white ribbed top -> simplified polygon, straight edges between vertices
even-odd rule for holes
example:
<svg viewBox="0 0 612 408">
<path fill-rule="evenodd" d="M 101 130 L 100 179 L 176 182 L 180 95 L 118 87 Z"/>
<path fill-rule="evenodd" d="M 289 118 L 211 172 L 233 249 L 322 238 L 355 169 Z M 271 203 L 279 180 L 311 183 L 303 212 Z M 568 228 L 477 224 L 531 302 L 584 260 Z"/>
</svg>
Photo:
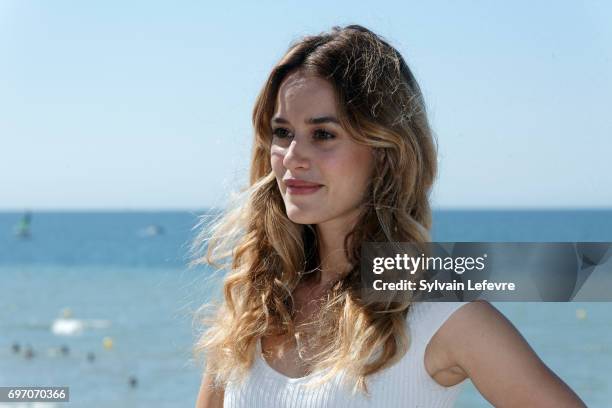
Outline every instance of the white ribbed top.
<svg viewBox="0 0 612 408">
<path fill-rule="evenodd" d="M 319 408 L 328 407 L 339 408 L 382 407 L 386 408 L 401 407 L 443 408 L 453 406 L 464 382 L 450 387 L 441 386 L 427 373 L 424 363 L 425 348 L 435 333 L 454 311 L 466 303 L 458 302 L 423 302 L 414 304 L 408 314 L 407 321 L 411 343 L 408 352 L 395 364 L 366 378 L 370 394 L 369 398 L 361 393 L 353 394 L 341 384 L 341 375 L 320 386 L 308 388 L 302 386 L 321 373 L 315 373 L 299 378 L 290 378 L 274 370 L 263 358 L 259 341 L 254 363 L 249 373 L 243 381 L 225 384 L 224 408 Z"/>
</svg>

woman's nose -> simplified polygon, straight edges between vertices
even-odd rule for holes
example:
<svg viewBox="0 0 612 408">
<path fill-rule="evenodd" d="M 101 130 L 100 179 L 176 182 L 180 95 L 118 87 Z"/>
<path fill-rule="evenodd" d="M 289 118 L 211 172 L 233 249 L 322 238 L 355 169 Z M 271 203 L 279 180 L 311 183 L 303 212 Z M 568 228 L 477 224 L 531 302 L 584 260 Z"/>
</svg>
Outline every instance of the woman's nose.
<svg viewBox="0 0 612 408">
<path fill-rule="evenodd" d="M 310 159 L 307 151 L 307 146 L 304 146 L 305 142 L 304 140 L 298 140 L 295 137 L 291 142 L 287 149 L 284 157 L 283 162 L 284 167 L 288 169 L 301 168 L 307 169 L 309 167 L 309 163 Z"/>
</svg>

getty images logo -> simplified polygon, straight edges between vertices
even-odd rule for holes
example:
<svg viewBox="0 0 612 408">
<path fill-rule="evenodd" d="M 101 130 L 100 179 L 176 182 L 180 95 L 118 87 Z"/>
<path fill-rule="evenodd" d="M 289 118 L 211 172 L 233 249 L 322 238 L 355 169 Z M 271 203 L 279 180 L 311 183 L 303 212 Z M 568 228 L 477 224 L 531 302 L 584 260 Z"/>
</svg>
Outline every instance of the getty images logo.
<svg viewBox="0 0 612 408">
<path fill-rule="evenodd" d="M 405 271 L 413 275 L 418 271 L 427 271 L 438 270 L 451 271 L 460 275 L 467 271 L 472 271 L 474 270 L 481 271 L 486 268 L 485 261 L 488 255 L 485 253 L 478 257 L 468 256 L 456 256 L 458 257 L 448 256 L 444 257 L 438 256 L 426 256 L 423 252 L 418 256 L 411 256 L 405 254 L 397 254 L 393 257 L 375 257 L 373 260 L 373 266 L 372 270 L 374 274 L 381 274 L 386 271 L 392 270 Z"/>
</svg>

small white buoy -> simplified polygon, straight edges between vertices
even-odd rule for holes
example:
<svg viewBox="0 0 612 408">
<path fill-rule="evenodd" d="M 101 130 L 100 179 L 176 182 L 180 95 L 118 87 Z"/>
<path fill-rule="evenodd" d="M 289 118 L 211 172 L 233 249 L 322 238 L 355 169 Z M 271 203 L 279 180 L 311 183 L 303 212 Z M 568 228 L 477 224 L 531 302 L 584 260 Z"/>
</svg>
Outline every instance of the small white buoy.
<svg viewBox="0 0 612 408">
<path fill-rule="evenodd" d="M 584 309 L 580 308 L 576 310 L 576 318 L 580 320 L 583 320 L 587 318 L 587 311 Z"/>
<path fill-rule="evenodd" d="M 51 331 L 56 335 L 61 336 L 71 336 L 78 335 L 82 334 L 84 327 L 83 322 L 77 319 L 71 319 L 59 318 L 54 321 L 51 327 Z"/>
</svg>

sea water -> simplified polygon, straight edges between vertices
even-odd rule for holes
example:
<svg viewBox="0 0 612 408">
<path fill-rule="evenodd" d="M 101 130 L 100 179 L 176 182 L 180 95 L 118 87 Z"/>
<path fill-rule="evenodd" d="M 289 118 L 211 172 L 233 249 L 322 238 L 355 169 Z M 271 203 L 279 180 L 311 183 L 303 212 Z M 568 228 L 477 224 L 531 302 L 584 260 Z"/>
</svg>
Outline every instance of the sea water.
<svg viewBox="0 0 612 408">
<path fill-rule="evenodd" d="M 198 331 L 193 319 L 196 308 L 220 294 L 220 277 L 205 267 L 187 268 L 189 246 L 196 233 L 193 229 L 203 212 L 53 212 L 32 214 L 29 240 L 15 237 L 15 227 L 22 217 L 22 213 L 0 213 L 0 386 L 70 386 L 70 402 L 62 404 L 9 404 L 5 406 L 81 407 L 194 407 L 199 385 L 201 368 L 190 352 Z M 521 332 L 545 363 L 576 391 L 590 407 L 608 407 L 612 398 L 612 384 L 607 375 L 612 362 L 612 303 L 495 303 Z M 433 239 L 440 241 L 612 241 L 612 211 L 447 211 L 434 211 Z M 458 407 L 490 406 L 469 382 L 457 403 Z"/>
</svg>

